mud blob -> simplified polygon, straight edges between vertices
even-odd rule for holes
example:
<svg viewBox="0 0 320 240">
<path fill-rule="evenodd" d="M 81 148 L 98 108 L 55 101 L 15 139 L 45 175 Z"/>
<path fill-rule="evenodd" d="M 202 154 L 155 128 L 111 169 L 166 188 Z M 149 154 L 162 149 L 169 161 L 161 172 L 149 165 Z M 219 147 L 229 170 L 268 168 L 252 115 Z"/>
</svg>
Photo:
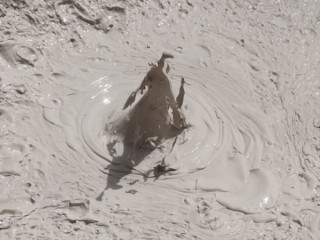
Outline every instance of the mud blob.
<svg viewBox="0 0 320 240">
<path fill-rule="evenodd" d="M 184 94 L 185 94 L 184 87 L 185 82 L 182 77 L 179 95 L 175 98 L 172 90 L 170 81 L 163 71 L 165 63 L 165 59 L 174 57 L 170 54 L 164 52 L 157 65 L 153 65 L 146 75 L 138 88 L 132 92 L 123 106 L 124 114 L 106 127 L 108 132 L 115 137 L 108 143 L 108 149 L 111 156 L 115 157 L 119 156 L 119 142 L 122 147 L 122 156 L 126 155 L 129 160 L 133 160 L 139 151 L 146 150 L 151 151 L 157 148 L 163 148 L 162 144 L 168 139 L 171 139 L 177 136 L 185 129 L 189 126 L 183 113 L 181 108 L 183 104 Z M 140 92 L 142 96 L 132 108 L 131 106 L 136 100 L 137 94 Z M 124 150 L 129 148 L 132 149 L 128 152 Z M 167 72 L 169 71 L 169 67 L 167 67 Z"/>
</svg>

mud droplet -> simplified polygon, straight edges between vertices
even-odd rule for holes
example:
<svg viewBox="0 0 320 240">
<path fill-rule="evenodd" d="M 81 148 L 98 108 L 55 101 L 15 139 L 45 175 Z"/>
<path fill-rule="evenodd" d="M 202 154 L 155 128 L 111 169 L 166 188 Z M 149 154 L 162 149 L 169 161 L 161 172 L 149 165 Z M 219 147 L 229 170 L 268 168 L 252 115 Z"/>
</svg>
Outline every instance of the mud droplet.
<svg viewBox="0 0 320 240">
<path fill-rule="evenodd" d="M 31 65 L 38 60 L 38 56 L 36 51 L 32 48 L 27 46 L 16 46 L 16 53 L 18 57 L 18 59 L 17 59 L 19 62 Z"/>
<path fill-rule="evenodd" d="M 15 91 L 19 94 L 21 94 L 21 95 L 25 93 L 26 91 L 26 90 L 25 86 L 21 85 L 22 86 L 18 86 Z"/>
<path fill-rule="evenodd" d="M 314 119 L 313 125 L 315 126 L 313 127 L 320 128 L 320 119 Z"/>
</svg>

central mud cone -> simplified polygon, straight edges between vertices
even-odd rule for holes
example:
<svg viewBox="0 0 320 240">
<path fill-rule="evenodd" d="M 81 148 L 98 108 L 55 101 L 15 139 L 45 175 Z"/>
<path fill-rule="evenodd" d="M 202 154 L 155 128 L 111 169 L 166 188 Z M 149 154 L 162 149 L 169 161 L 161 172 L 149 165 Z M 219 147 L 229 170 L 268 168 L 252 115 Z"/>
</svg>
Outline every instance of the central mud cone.
<svg viewBox="0 0 320 240">
<path fill-rule="evenodd" d="M 184 93 L 184 79 L 182 78 L 180 90 L 176 100 L 173 94 L 170 82 L 163 70 L 166 58 L 173 58 L 171 54 L 164 53 L 156 65 L 152 66 L 144 78 L 140 86 L 133 92 L 132 92 L 124 105 L 123 110 L 131 106 L 135 101 L 138 91 L 143 95 L 137 103 L 119 119 L 113 122 L 110 130 L 112 135 L 115 136 L 112 143 L 109 143 L 109 151 L 113 157 L 119 157 L 119 152 L 116 147 L 121 140 L 123 145 L 122 158 L 132 159 L 137 151 L 146 150 L 153 150 L 167 140 L 178 136 L 183 130 L 189 126 L 181 109 L 183 103 Z M 130 151 L 125 149 L 131 149 Z"/>
</svg>

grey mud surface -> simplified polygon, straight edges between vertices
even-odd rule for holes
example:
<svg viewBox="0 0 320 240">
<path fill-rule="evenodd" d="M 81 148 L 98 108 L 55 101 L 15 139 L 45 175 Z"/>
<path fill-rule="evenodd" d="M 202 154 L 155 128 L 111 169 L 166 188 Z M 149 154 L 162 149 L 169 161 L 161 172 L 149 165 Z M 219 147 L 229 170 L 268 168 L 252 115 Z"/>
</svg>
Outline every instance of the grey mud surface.
<svg viewBox="0 0 320 240">
<path fill-rule="evenodd" d="M 320 239 L 320 48 L 320 1 L 243 1 L 135 0 L 131 1 L 49 0 L 10 0 L 0 2 L 0 239 L 48 239 L 211 239 Z M 183 110 L 192 127 L 180 135 L 166 162 L 174 171 L 157 177 L 152 172 L 163 152 L 150 154 L 139 163 L 127 164 L 126 160 L 111 159 L 107 152 L 108 135 L 105 130 L 106 124 L 119 115 L 128 96 L 141 82 L 150 67 L 147 63 L 156 63 L 164 50 L 173 53 L 174 59 L 168 60 L 170 70 L 168 77 L 172 83 L 174 95 L 178 94 L 181 76 L 186 80 Z"/>
</svg>

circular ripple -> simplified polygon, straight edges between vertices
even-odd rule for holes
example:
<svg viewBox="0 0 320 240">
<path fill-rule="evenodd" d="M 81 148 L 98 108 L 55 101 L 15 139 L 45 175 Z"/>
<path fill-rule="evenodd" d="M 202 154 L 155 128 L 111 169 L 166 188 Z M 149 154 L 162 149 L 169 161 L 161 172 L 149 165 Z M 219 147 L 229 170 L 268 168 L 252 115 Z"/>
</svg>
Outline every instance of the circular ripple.
<svg viewBox="0 0 320 240">
<path fill-rule="evenodd" d="M 187 76 L 185 76 L 192 85 L 192 89 L 188 89 L 183 111 L 192 127 L 184 132 L 179 138 L 174 151 L 165 159 L 179 170 L 174 173 L 192 172 L 206 167 L 212 160 L 217 152 L 221 147 L 225 135 L 224 124 L 219 115 L 223 115 L 217 106 L 210 104 L 200 104 L 208 102 L 216 102 L 212 98 L 213 94 L 210 92 L 205 92 L 206 87 L 199 85 Z M 88 91 L 85 97 L 86 103 L 79 117 L 81 129 L 82 138 L 86 146 L 88 154 L 105 167 L 108 163 L 105 161 L 112 161 L 112 157 L 108 153 L 106 147 L 108 136 L 105 135 L 105 126 L 119 115 L 121 114 L 123 105 L 128 95 L 140 84 L 136 79 L 142 78 L 130 72 L 125 74 L 131 77 L 124 79 L 123 74 L 113 75 L 98 80 L 93 83 L 91 91 Z M 134 167 L 143 172 L 148 171 L 150 166 L 154 167 L 154 159 L 150 159 Z M 180 79 L 175 79 L 171 81 L 175 93 L 180 85 Z"/>
<path fill-rule="evenodd" d="M 154 151 L 137 164 L 127 164 L 132 168 L 128 171 L 150 177 L 156 176 L 153 171 L 163 158 L 169 166 L 176 170 L 168 173 L 162 177 L 166 185 L 177 189 L 228 192 L 232 192 L 234 197 L 244 189 L 254 200 L 252 207 L 248 206 L 232 206 L 234 201 L 226 203 L 227 207 L 248 212 L 258 212 L 265 207 L 271 207 L 275 201 L 278 190 L 277 186 L 272 189 L 268 187 L 271 183 L 272 174 L 265 174 L 263 169 L 259 176 L 268 176 L 260 181 L 255 182 L 265 184 L 265 188 L 249 181 L 252 177 L 253 169 L 259 169 L 262 158 L 271 143 L 270 133 L 267 118 L 254 108 L 245 94 L 246 90 L 240 81 L 233 80 L 229 74 L 220 72 L 207 68 L 203 69 L 197 68 L 177 62 L 176 67 L 168 76 L 172 84 L 173 91 L 176 95 L 179 89 L 181 76 L 183 76 L 188 84 L 185 88 L 186 95 L 183 110 L 187 120 L 192 126 L 179 135 L 172 152 L 169 145 L 160 151 Z M 106 130 L 106 126 L 125 113 L 122 109 L 125 102 L 130 93 L 139 86 L 148 69 L 131 69 L 122 64 L 121 69 L 113 69 L 114 73 L 94 81 L 83 93 L 76 95 L 72 104 L 63 106 L 64 116 L 71 112 L 76 123 L 74 131 L 68 137 L 70 146 L 78 151 L 84 149 L 86 154 L 99 166 L 104 169 L 113 165 L 122 164 L 108 154 L 107 144 L 112 142 L 112 137 Z M 78 139 L 74 139 L 74 134 L 80 139 L 81 147 L 77 146 Z M 220 202 L 225 202 L 223 194 L 219 194 Z M 70 132 L 70 122 L 65 132 Z M 244 204 L 247 196 L 241 196 Z M 266 190 L 260 192 L 261 188 Z"/>
<path fill-rule="evenodd" d="M 203 73 L 198 69 L 194 69 L 187 71 L 187 66 L 182 67 L 183 76 L 190 85 L 186 87 L 186 91 L 185 102 L 183 107 L 187 120 L 193 126 L 184 132 L 177 145 L 171 157 L 171 161 L 178 165 L 179 172 L 193 172 L 193 171 L 206 168 L 221 152 L 230 152 L 237 151 L 244 154 L 251 155 L 257 155 L 260 153 L 246 153 L 246 146 L 256 142 L 260 137 L 258 131 L 258 126 L 249 125 L 250 129 L 246 128 L 244 116 L 234 105 L 242 104 L 244 97 L 238 94 L 234 94 L 233 89 L 228 86 L 228 79 L 222 74 L 212 73 L 214 74 Z M 82 139 L 87 152 L 96 162 L 105 167 L 112 159 L 106 148 L 106 143 L 105 126 L 117 116 L 121 115 L 123 105 L 126 99 L 129 95 L 141 82 L 136 80 L 143 78 L 134 72 L 126 71 L 128 72 L 115 74 L 96 80 L 91 84 L 91 88 L 78 98 L 83 100 L 79 102 L 82 109 L 77 116 L 77 120 Z M 176 76 L 172 78 L 169 74 L 174 93 L 177 93 L 180 85 L 180 79 Z"/>
</svg>

